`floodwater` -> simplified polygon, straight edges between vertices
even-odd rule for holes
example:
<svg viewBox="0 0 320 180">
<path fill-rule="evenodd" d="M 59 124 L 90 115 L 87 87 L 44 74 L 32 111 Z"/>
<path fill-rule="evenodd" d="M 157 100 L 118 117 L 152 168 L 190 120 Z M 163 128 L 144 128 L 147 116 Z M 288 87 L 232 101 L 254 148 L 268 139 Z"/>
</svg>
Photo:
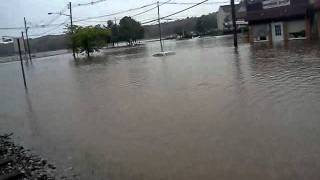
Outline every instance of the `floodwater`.
<svg viewBox="0 0 320 180">
<path fill-rule="evenodd" d="M 26 66 L 28 92 L 24 92 L 19 63 L 0 64 L 0 133 L 13 132 L 16 141 L 55 163 L 60 174 L 77 174 L 79 179 L 142 180 L 275 180 L 320 180 L 320 48 L 318 44 L 301 41 L 293 41 L 285 45 L 257 44 L 253 46 L 241 43 L 238 50 L 233 49 L 230 37 L 196 39 L 184 41 L 165 41 L 165 47 L 176 52 L 175 56 L 161 57 L 151 57 L 159 48 L 157 41 L 142 47 L 110 52 L 103 56 L 87 61 L 74 62 L 69 54 L 39 59 Z"/>
</svg>

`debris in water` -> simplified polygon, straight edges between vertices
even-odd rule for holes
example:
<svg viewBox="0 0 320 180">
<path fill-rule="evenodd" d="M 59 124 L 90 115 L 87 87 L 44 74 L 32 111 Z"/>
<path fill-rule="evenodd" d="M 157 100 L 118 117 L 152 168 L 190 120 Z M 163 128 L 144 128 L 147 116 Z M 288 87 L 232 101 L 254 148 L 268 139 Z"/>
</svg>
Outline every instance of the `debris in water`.
<svg viewBox="0 0 320 180">
<path fill-rule="evenodd" d="M 176 53 L 172 51 L 167 51 L 165 52 L 160 52 L 153 55 L 155 57 L 160 57 L 164 56 L 175 55 Z"/>
</svg>

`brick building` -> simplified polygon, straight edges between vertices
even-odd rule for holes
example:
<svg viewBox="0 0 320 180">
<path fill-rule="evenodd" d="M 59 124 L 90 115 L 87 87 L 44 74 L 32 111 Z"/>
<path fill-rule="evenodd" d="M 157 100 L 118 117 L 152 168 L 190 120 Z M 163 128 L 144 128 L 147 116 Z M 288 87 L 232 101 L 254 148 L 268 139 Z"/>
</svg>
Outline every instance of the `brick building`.
<svg viewBox="0 0 320 180">
<path fill-rule="evenodd" d="M 281 41 L 285 41 L 295 39 L 308 39 L 312 38 L 314 16 L 313 14 L 313 10 L 310 4 L 309 0 L 247 0 L 247 20 L 249 24 L 249 32 L 250 42 L 265 41 L 274 42 Z"/>
</svg>

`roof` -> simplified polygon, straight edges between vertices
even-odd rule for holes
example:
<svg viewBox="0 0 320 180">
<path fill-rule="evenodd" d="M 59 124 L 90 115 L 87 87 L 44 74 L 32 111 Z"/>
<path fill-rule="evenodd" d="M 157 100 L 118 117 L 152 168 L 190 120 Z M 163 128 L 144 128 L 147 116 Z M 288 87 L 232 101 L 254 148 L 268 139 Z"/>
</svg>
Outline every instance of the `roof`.
<svg viewBox="0 0 320 180">
<path fill-rule="evenodd" d="M 247 18 L 245 19 L 251 23 L 263 21 L 267 21 L 282 20 L 296 18 L 303 18 L 306 14 L 309 5 L 307 0 L 290 0 L 290 5 L 284 6 L 265 9 L 263 9 L 263 6 L 261 1 L 256 3 L 248 4 L 247 9 L 248 9 L 247 14 Z"/>
<path fill-rule="evenodd" d="M 320 0 L 310 0 L 312 5 L 315 7 L 313 8 L 320 9 Z"/>
</svg>

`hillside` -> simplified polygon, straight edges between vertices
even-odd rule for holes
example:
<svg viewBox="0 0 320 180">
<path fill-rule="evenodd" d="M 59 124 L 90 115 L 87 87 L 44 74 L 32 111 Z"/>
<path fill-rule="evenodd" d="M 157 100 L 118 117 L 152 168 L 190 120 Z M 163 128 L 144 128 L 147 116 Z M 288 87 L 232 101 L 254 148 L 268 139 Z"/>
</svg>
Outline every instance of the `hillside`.
<svg viewBox="0 0 320 180">
<path fill-rule="evenodd" d="M 30 39 L 30 45 L 32 53 L 37 52 L 52 51 L 56 50 L 67 49 L 69 45 L 68 46 L 69 43 L 67 38 L 66 35 L 62 34 L 64 35 L 51 35 L 40 37 L 41 38 Z M 15 54 L 14 51 L 13 43 L 9 43 L 11 44 L 0 44 L 0 57 L 6 56 L 10 56 Z"/>
<path fill-rule="evenodd" d="M 162 23 L 162 34 L 165 36 L 182 33 L 184 31 L 188 33 L 191 32 L 197 32 L 201 34 L 207 34 L 213 31 L 217 28 L 217 24 L 216 13 L 211 13 L 211 14 L 200 16 L 202 17 L 189 17 L 185 19 Z M 145 38 L 148 39 L 155 38 L 159 37 L 159 31 L 158 24 L 154 24 L 156 25 L 152 25 L 144 26 L 145 32 Z"/>
</svg>

